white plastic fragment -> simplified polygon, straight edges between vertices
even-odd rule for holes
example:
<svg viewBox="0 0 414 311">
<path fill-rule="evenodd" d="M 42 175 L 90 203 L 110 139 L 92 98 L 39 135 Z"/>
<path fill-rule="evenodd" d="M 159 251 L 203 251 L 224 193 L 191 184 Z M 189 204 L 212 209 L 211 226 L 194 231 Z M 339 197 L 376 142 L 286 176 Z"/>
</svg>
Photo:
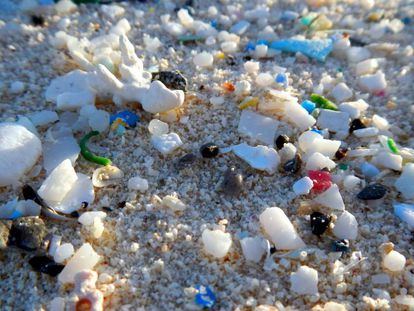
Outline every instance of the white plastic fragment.
<svg viewBox="0 0 414 311">
<path fill-rule="evenodd" d="M 124 8 L 120 6 L 115 4 L 110 4 L 112 5 L 101 5 L 100 8 L 101 12 L 108 17 L 113 20 L 114 20 L 118 17 L 119 17 L 125 13 L 125 9 Z"/>
<path fill-rule="evenodd" d="M 272 207 L 270 208 L 266 208 L 261 214 L 259 218 L 260 222 L 266 233 L 274 244 L 277 249 L 282 250 L 292 250 L 300 248 L 305 246 L 305 244 L 300 237 L 292 224 L 289 219 L 283 211 L 283 210 L 277 207 Z"/>
<path fill-rule="evenodd" d="M 209 101 L 210 101 L 210 105 L 211 104 L 214 106 L 219 106 L 223 104 L 224 104 L 225 100 L 226 99 L 222 96 L 214 96 L 212 97 L 211 97 Z"/>
<path fill-rule="evenodd" d="M 390 126 L 387 120 L 384 118 L 378 115 L 374 114 L 372 118 L 372 122 L 374 126 L 378 128 L 380 130 L 388 130 Z"/>
<path fill-rule="evenodd" d="M 261 237 L 255 236 L 257 237 L 247 237 L 240 240 L 240 242 L 243 254 L 248 261 L 259 262 L 263 256 L 265 252 L 265 250 L 263 246 L 263 240 Z"/>
<path fill-rule="evenodd" d="M 65 92 L 58 95 L 56 99 L 57 109 L 62 110 L 75 110 L 80 108 L 84 106 L 93 105 L 95 104 L 95 94 L 88 90 L 83 91 L 73 92 Z"/>
<path fill-rule="evenodd" d="M 69 159 L 65 159 L 54 169 L 42 184 L 37 193 L 49 204 L 54 205 L 63 200 L 67 193 L 71 190 L 78 178 L 74 169 Z"/>
<path fill-rule="evenodd" d="M 348 62 L 353 63 L 357 63 L 369 58 L 371 55 L 370 51 L 367 48 L 363 47 L 352 47 L 347 50 L 347 58 Z"/>
<path fill-rule="evenodd" d="M 292 272 L 290 276 L 291 290 L 301 295 L 314 295 L 318 293 L 318 272 L 314 269 L 307 266 L 300 266 L 296 272 Z"/>
<path fill-rule="evenodd" d="M 314 200 L 316 202 L 326 207 L 337 210 L 345 210 L 345 206 L 341 195 L 338 187 L 336 184 L 332 184 L 330 188 L 329 188 L 325 191 L 317 196 Z"/>
<path fill-rule="evenodd" d="M 62 237 L 57 235 L 53 235 L 49 243 L 49 247 L 48 251 L 49 255 L 53 257 L 55 253 L 57 248 L 59 247 L 61 243 Z"/>
<path fill-rule="evenodd" d="M 168 133 L 169 129 L 169 128 L 168 124 L 164 122 L 157 119 L 152 119 L 154 120 L 151 120 L 148 126 L 148 129 L 152 136 L 153 135 L 158 136 L 163 135 Z"/>
<path fill-rule="evenodd" d="M 38 137 L 29 131 L 23 126 L 18 124 L 5 122 L 0 124 L 0 187 L 16 184 L 18 181 L 37 161 L 42 152 L 42 146 Z"/>
<path fill-rule="evenodd" d="M 400 176 L 396 181 L 395 184 L 396 189 L 407 199 L 413 199 L 414 197 L 414 164 L 412 163 L 407 163 L 403 168 L 402 174 Z"/>
<path fill-rule="evenodd" d="M 98 211 L 93 211 L 91 212 L 86 212 L 81 215 L 78 219 L 78 222 L 85 226 L 86 228 L 92 236 L 96 239 L 100 238 L 101 237 L 104 230 L 104 228 L 103 219 L 108 215 L 104 212 Z"/>
<path fill-rule="evenodd" d="M 213 55 L 207 52 L 202 52 L 194 56 L 193 61 L 196 66 L 201 67 L 211 67 L 213 63 L 214 60 Z"/>
<path fill-rule="evenodd" d="M 350 117 L 348 113 L 346 112 L 336 111 L 324 109 L 321 109 L 320 113 L 317 120 L 317 124 L 319 128 L 324 129 L 326 128 L 330 130 L 329 131 L 333 132 L 337 132 L 348 131 L 349 127 Z"/>
<path fill-rule="evenodd" d="M 329 157 L 331 160 L 335 155 L 336 151 L 340 148 L 341 142 L 336 140 L 331 140 L 325 139 L 319 134 L 315 132 L 311 131 L 306 131 L 299 136 L 298 140 L 300 149 L 309 155 L 313 153 L 318 152 L 325 156 Z"/>
<path fill-rule="evenodd" d="M 251 83 L 246 80 L 240 80 L 242 81 L 238 81 L 235 85 L 235 89 L 234 94 L 239 95 L 247 95 L 250 93 L 251 89 Z"/>
<path fill-rule="evenodd" d="M 15 81 L 11 84 L 10 88 L 10 92 L 13 94 L 18 94 L 22 93 L 25 89 L 25 84 L 23 82 L 19 81 Z"/>
<path fill-rule="evenodd" d="M 297 196 L 298 195 L 309 194 L 309 193 L 313 186 L 313 180 L 306 176 L 296 181 L 293 185 L 293 190 Z"/>
<path fill-rule="evenodd" d="M 174 212 L 179 212 L 184 211 L 187 207 L 188 206 L 177 197 L 177 194 L 173 193 L 175 194 L 165 196 L 160 203 L 164 206 L 169 208 Z"/>
<path fill-rule="evenodd" d="M 343 182 L 344 186 L 347 190 L 351 190 L 355 189 L 358 185 L 360 185 L 362 181 L 357 177 L 353 175 L 348 175 L 344 178 Z"/>
<path fill-rule="evenodd" d="M 141 103 L 143 108 L 147 111 L 152 113 L 156 113 L 165 112 L 176 108 L 182 105 L 184 101 L 184 92 L 181 90 L 176 90 L 172 91 L 167 88 L 164 84 L 157 80 L 152 82 L 148 90 L 137 92 L 137 100 Z M 137 91 L 132 88 L 131 90 L 132 92 Z"/>
<path fill-rule="evenodd" d="M 405 306 L 408 310 L 412 310 L 414 307 L 414 297 L 411 295 L 399 295 L 395 297 L 394 300 L 397 304 Z"/>
<path fill-rule="evenodd" d="M 144 192 L 149 189 L 148 181 L 145 179 L 138 176 L 134 177 L 133 177 L 128 180 L 128 189 L 137 191 Z"/>
<path fill-rule="evenodd" d="M 260 63 L 255 61 L 248 61 L 244 63 L 244 67 L 245 71 L 251 74 L 255 74 L 259 71 L 260 67 Z"/>
<path fill-rule="evenodd" d="M 398 171 L 402 171 L 402 157 L 399 155 L 395 154 L 385 151 L 381 151 L 376 155 L 374 156 L 372 162 L 378 166 L 380 167 L 387 168 Z"/>
<path fill-rule="evenodd" d="M 356 219 L 352 214 L 347 211 L 344 211 L 338 218 L 336 222 L 334 227 L 333 232 L 338 239 L 342 239 L 355 240 L 357 236 L 358 232 L 358 224 Z"/>
<path fill-rule="evenodd" d="M 74 248 L 72 244 L 70 243 L 66 243 L 62 244 L 58 247 L 57 248 L 53 256 L 54 260 L 58 263 L 62 263 L 67 259 L 71 257 L 74 253 Z"/>
<path fill-rule="evenodd" d="M 217 258 L 223 258 L 228 252 L 232 244 L 232 241 L 230 233 L 226 233 L 220 230 L 213 230 L 205 229 L 202 234 L 202 238 L 204 249 L 207 253 Z"/>
<path fill-rule="evenodd" d="M 74 283 L 74 278 L 77 273 L 85 269 L 92 269 L 98 262 L 101 257 L 97 254 L 89 243 L 84 243 L 76 252 L 74 255 L 65 266 L 61 273 L 57 276 L 60 283 Z"/>
<path fill-rule="evenodd" d="M 178 134 L 174 133 L 169 133 L 171 134 L 165 134 L 157 136 L 152 136 L 151 141 L 154 147 L 155 148 L 160 152 L 165 155 L 172 153 L 174 151 L 179 148 L 183 144 Z"/>
<path fill-rule="evenodd" d="M 296 103 L 291 103 L 286 105 L 285 110 L 285 114 L 289 121 L 291 122 L 302 131 L 309 129 L 312 126 L 316 123 L 316 121 L 313 116 L 308 113 L 307 110 L 300 105 Z"/>
<path fill-rule="evenodd" d="M 336 167 L 336 163 L 327 157 L 322 154 L 318 152 L 316 152 L 312 154 L 307 158 L 306 163 L 305 169 L 308 170 L 320 170 L 326 168 L 330 169 L 331 170 Z"/>
<path fill-rule="evenodd" d="M 359 79 L 359 85 L 363 90 L 371 92 L 381 91 L 387 88 L 387 83 L 385 79 L 385 74 L 379 70 L 376 74 L 368 75 L 361 76 Z"/>
<path fill-rule="evenodd" d="M 272 83 L 273 85 L 274 80 L 273 76 L 268 73 L 262 73 L 258 74 L 255 80 L 255 82 L 258 86 L 263 88 L 271 85 Z"/>
<path fill-rule="evenodd" d="M 379 131 L 377 128 L 373 127 L 366 127 L 368 128 L 364 128 L 353 131 L 353 134 L 357 137 L 361 138 L 366 137 L 372 137 L 378 135 Z"/>
<path fill-rule="evenodd" d="M 243 143 L 232 147 L 232 151 L 239 157 L 245 161 L 251 166 L 256 169 L 260 170 L 265 171 L 270 174 L 275 173 L 280 162 L 280 158 L 277 152 L 274 148 L 268 148 L 270 147 L 260 145 L 255 147 L 251 147 L 245 143 Z"/>
<path fill-rule="evenodd" d="M 399 272 L 403 270 L 406 263 L 406 259 L 405 256 L 400 253 L 396 251 L 392 250 L 383 257 L 383 259 L 382 263 L 385 268 L 393 272 Z"/>
<path fill-rule="evenodd" d="M 335 99 L 338 102 L 342 102 L 352 97 L 353 93 L 352 90 L 344 83 L 342 82 L 338 84 L 332 89 L 331 94 Z"/>
<path fill-rule="evenodd" d="M 70 159 L 72 166 L 74 166 L 80 152 L 80 148 L 78 143 L 73 136 L 65 136 L 58 139 L 52 142 L 47 140 L 44 145 L 43 162 L 44 168 L 50 173 L 54 169 L 61 163 L 66 159 Z"/>
<path fill-rule="evenodd" d="M 241 114 L 241 115 L 238 127 L 238 132 L 242 134 L 246 135 L 254 139 L 267 145 L 272 145 L 274 142 L 274 140 L 279 123 L 278 121 L 274 119 L 254 112 L 248 109 L 244 109 Z"/>
<path fill-rule="evenodd" d="M 97 272 L 89 269 L 85 269 L 78 272 L 74 277 L 74 282 L 75 284 L 73 292 L 75 296 L 73 300 L 78 301 L 87 301 L 89 305 L 89 309 L 92 311 L 103 311 L 104 295 L 100 290 L 96 288 L 96 284 L 98 277 Z M 70 309 L 72 310 L 77 309 L 76 303 L 73 303 Z"/>
<path fill-rule="evenodd" d="M 97 131 L 102 133 L 108 129 L 110 124 L 110 116 L 108 112 L 104 110 L 98 110 L 89 117 L 89 126 L 90 126 L 92 130 Z"/>
<path fill-rule="evenodd" d="M 413 204 L 403 203 L 394 203 L 393 206 L 394 210 L 394 214 L 398 217 L 403 221 L 408 224 L 408 226 L 412 229 L 414 229 L 414 206 Z"/>
<path fill-rule="evenodd" d="M 76 11 L 77 7 L 71 0 L 62 0 L 58 2 L 57 2 L 54 7 L 58 14 L 60 15 L 64 15 L 74 11 Z"/>
<path fill-rule="evenodd" d="M 361 114 L 361 112 L 365 112 L 369 106 L 363 99 L 359 99 L 359 100 L 351 102 L 345 102 L 340 104 L 339 107 L 340 111 L 348 113 L 351 118 L 352 119 L 359 118 Z"/>
<path fill-rule="evenodd" d="M 29 115 L 29 117 L 34 126 L 40 126 L 38 127 L 44 126 L 48 124 L 56 122 L 59 118 L 56 112 L 54 111 L 47 110 L 43 110 Z"/>
<path fill-rule="evenodd" d="M 372 59 L 367 59 L 358 63 L 356 66 L 356 74 L 359 76 L 372 73 L 376 70 L 377 70 L 379 66 L 378 61 L 377 59 L 371 58 Z"/>
<path fill-rule="evenodd" d="M 77 69 L 57 78 L 53 79 L 46 91 L 46 101 L 56 102 L 59 95 L 64 93 L 79 92 L 85 91 L 92 92 L 89 85 L 89 73 Z"/>
</svg>

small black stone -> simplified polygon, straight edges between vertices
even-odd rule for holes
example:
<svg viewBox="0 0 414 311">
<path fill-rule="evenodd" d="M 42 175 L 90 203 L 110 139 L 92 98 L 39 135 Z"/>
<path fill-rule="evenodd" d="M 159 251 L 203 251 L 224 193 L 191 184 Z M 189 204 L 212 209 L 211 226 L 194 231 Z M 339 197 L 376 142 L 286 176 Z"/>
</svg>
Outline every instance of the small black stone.
<svg viewBox="0 0 414 311">
<path fill-rule="evenodd" d="M 203 158 L 212 158 L 216 157 L 219 153 L 219 148 L 216 144 L 212 143 L 206 143 L 200 147 L 200 152 Z"/>
<path fill-rule="evenodd" d="M 248 61 L 249 61 L 253 58 L 251 56 L 247 55 L 248 56 L 244 56 L 243 59 L 243 60 Z"/>
<path fill-rule="evenodd" d="M 273 245 L 271 246 L 269 252 L 270 250 L 270 254 L 274 254 L 277 250 L 275 246 Z"/>
<path fill-rule="evenodd" d="M 33 25 L 38 26 L 43 26 L 45 24 L 45 20 L 44 17 L 43 17 L 39 15 L 33 15 L 31 16 L 31 20 L 33 24 Z"/>
<path fill-rule="evenodd" d="M 238 173 L 235 167 L 231 167 L 225 172 L 224 179 L 221 186 L 222 190 L 226 195 L 233 196 L 238 196 L 243 190 L 243 178 L 242 174 Z"/>
<path fill-rule="evenodd" d="M 226 64 L 230 66 L 232 66 L 236 65 L 236 62 L 233 56 L 229 55 L 226 58 Z"/>
<path fill-rule="evenodd" d="M 180 170 L 190 166 L 191 165 L 197 160 L 197 158 L 194 154 L 190 153 L 185 155 L 179 159 L 178 158 L 177 164 L 177 168 Z"/>
<path fill-rule="evenodd" d="M 310 215 L 310 219 L 311 229 L 312 233 L 318 236 L 322 235 L 326 230 L 328 227 L 330 223 L 330 217 L 323 214 L 319 212 L 314 212 Z"/>
<path fill-rule="evenodd" d="M 361 129 L 366 128 L 366 127 L 360 119 L 356 119 L 352 120 L 352 121 L 350 125 L 349 132 L 352 133 L 356 130 L 357 130 Z"/>
<path fill-rule="evenodd" d="M 275 143 L 278 150 L 279 150 L 283 148 L 284 144 L 289 143 L 290 141 L 289 137 L 286 135 L 280 135 L 276 138 Z"/>
<path fill-rule="evenodd" d="M 117 207 L 120 208 L 124 208 L 126 205 L 126 201 L 122 201 L 118 203 Z"/>
<path fill-rule="evenodd" d="M 376 200 L 380 199 L 384 197 L 388 189 L 380 184 L 372 184 L 367 186 L 363 189 L 357 194 L 357 198 L 363 200 Z"/>
<path fill-rule="evenodd" d="M 167 88 L 174 90 L 181 90 L 185 92 L 187 91 L 187 81 L 185 77 L 178 71 L 160 71 L 162 72 L 157 72 L 152 74 L 152 80 L 158 80 L 164 84 Z"/>
<path fill-rule="evenodd" d="M 81 208 L 87 208 L 89 204 L 88 202 L 84 201 L 83 203 L 82 201 Z"/>
<path fill-rule="evenodd" d="M 348 148 L 346 148 L 340 147 L 335 154 L 335 158 L 338 160 L 339 160 L 343 159 L 346 155 L 348 150 Z"/>
<path fill-rule="evenodd" d="M 340 252 L 344 253 L 349 252 L 350 248 L 349 241 L 345 239 L 343 239 L 341 240 L 333 241 L 331 245 L 331 250 L 334 252 Z"/>
<path fill-rule="evenodd" d="M 61 264 L 58 264 L 53 260 L 47 256 L 35 256 L 35 257 L 30 258 L 29 263 L 35 271 L 38 271 L 52 276 L 56 276 L 62 271 L 65 266 Z"/>
<path fill-rule="evenodd" d="M 351 46 L 361 47 L 366 45 L 366 43 L 365 43 L 359 39 L 352 37 L 350 37 L 349 40 L 351 44 Z"/>
<path fill-rule="evenodd" d="M 35 217 L 23 217 L 14 221 L 10 230 L 8 244 L 10 245 L 14 245 L 22 249 L 29 251 L 34 251 L 41 248 L 43 240 L 47 234 L 47 230 L 45 225 L 43 221 L 39 218 Z"/>
<path fill-rule="evenodd" d="M 297 155 L 292 159 L 287 161 L 283 166 L 284 171 L 288 173 L 294 173 L 298 172 L 301 167 L 302 161 L 300 156 L 298 155 Z"/>
<path fill-rule="evenodd" d="M 201 91 L 205 89 L 205 86 L 204 85 L 200 85 L 199 87 L 199 91 Z"/>
<path fill-rule="evenodd" d="M 78 211 L 74 211 L 70 213 L 71 217 L 78 218 L 80 216 Z"/>
</svg>

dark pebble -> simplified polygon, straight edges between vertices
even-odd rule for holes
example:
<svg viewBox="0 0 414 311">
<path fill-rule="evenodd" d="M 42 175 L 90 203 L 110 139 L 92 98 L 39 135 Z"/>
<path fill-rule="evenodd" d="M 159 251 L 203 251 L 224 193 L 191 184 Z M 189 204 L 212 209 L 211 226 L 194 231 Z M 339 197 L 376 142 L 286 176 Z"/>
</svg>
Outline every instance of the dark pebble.
<svg viewBox="0 0 414 311">
<path fill-rule="evenodd" d="M 356 38 L 350 37 L 349 40 L 351 44 L 351 46 L 361 47 L 366 45 L 366 43 L 362 41 L 361 40 Z"/>
<path fill-rule="evenodd" d="M 349 132 L 352 133 L 353 133 L 353 131 L 361 129 L 366 128 L 366 127 L 360 119 L 356 119 L 352 120 L 352 121 L 350 125 Z"/>
<path fill-rule="evenodd" d="M 45 25 L 45 21 L 44 17 L 36 15 L 32 15 L 31 18 L 32 24 L 36 26 L 43 26 Z"/>
<path fill-rule="evenodd" d="M 270 250 L 270 254 L 274 254 L 277 250 L 275 246 L 271 246 L 269 252 Z"/>
<path fill-rule="evenodd" d="M 280 135 L 276 138 L 275 143 L 278 150 L 279 150 L 283 148 L 284 144 L 289 143 L 290 141 L 289 137 L 285 135 Z"/>
<path fill-rule="evenodd" d="M 44 223 L 40 218 L 34 217 L 24 217 L 13 221 L 8 241 L 9 245 L 13 245 L 25 250 L 30 251 L 34 251 L 42 247 L 43 241 L 47 233 L 46 227 Z"/>
<path fill-rule="evenodd" d="M 89 203 L 85 201 L 83 203 L 82 201 L 81 208 L 83 208 L 83 209 L 88 207 Z"/>
<path fill-rule="evenodd" d="M 346 148 L 340 147 L 335 154 L 335 156 L 336 160 L 340 160 L 346 157 L 347 151 L 348 153 L 348 148 Z"/>
<path fill-rule="evenodd" d="M 219 148 L 216 144 L 212 143 L 206 143 L 200 147 L 200 152 L 203 158 L 212 158 L 216 157 L 219 153 Z"/>
<path fill-rule="evenodd" d="M 117 207 L 120 208 L 124 208 L 126 205 L 126 201 L 122 201 L 118 203 Z"/>
<path fill-rule="evenodd" d="M 314 212 L 310 215 L 310 219 L 311 229 L 312 233 L 318 236 L 322 235 L 327 229 L 330 223 L 330 217 L 322 213 L 318 212 Z"/>
<path fill-rule="evenodd" d="M 226 58 L 226 64 L 230 66 L 232 66 L 236 65 L 236 62 L 233 56 L 229 55 Z"/>
<path fill-rule="evenodd" d="M 197 160 L 197 158 L 194 154 L 190 153 L 188 154 L 187 154 L 178 159 L 177 164 L 177 169 L 179 169 L 180 170 L 190 166 Z"/>
<path fill-rule="evenodd" d="M 164 84 L 167 88 L 174 90 L 181 90 L 185 92 L 187 91 L 187 81 L 185 77 L 178 71 L 160 71 L 162 72 L 157 72 L 152 74 L 152 80 L 158 80 Z"/>
<path fill-rule="evenodd" d="M 242 192 L 244 187 L 243 178 L 242 174 L 238 173 L 235 167 L 231 167 L 226 171 L 224 175 L 224 179 L 221 186 L 222 190 L 226 195 L 233 196 L 237 196 Z"/>
<path fill-rule="evenodd" d="M 61 264 L 56 263 L 56 262 L 47 256 L 35 256 L 35 257 L 30 258 L 29 263 L 35 271 L 39 271 L 39 272 L 47 274 L 51 276 L 56 276 L 62 271 L 65 266 Z"/>
<path fill-rule="evenodd" d="M 294 173 L 298 172 L 301 167 L 302 161 L 300 156 L 298 155 L 297 154 L 294 158 L 286 162 L 283 166 L 284 171 L 288 173 Z"/>
<path fill-rule="evenodd" d="M 78 218 L 80 215 L 78 211 L 74 211 L 70 213 L 70 216 L 76 218 Z"/>
<path fill-rule="evenodd" d="M 248 61 L 249 61 L 253 58 L 251 56 L 247 55 L 248 56 L 244 56 L 243 59 L 243 60 Z"/>
<path fill-rule="evenodd" d="M 380 199 L 384 197 L 387 191 L 387 188 L 379 184 L 373 184 L 366 186 L 363 190 L 358 193 L 357 198 L 363 200 L 376 200 Z"/>
<path fill-rule="evenodd" d="M 340 252 L 344 253 L 349 252 L 350 248 L 349 241 L 345 239 L 341 240 L 333 241 L 331 245 L 331 251 L 336 252 Z"/>
</svg>

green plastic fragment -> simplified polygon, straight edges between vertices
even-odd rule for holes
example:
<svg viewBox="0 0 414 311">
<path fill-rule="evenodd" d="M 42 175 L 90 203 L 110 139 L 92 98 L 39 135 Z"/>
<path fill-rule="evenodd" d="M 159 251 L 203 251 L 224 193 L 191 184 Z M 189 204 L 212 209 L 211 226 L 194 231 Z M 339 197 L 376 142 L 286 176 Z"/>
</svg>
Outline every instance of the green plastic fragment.
<svg viewBox="0 0 414 311">
<path fill-rule="evenodd" d="M 388 146 L 392 153 L 397 154 L 399 153 L 399 151 L 394 140 L 392 138 L 388 138 L 387 143 Z"/>
<path fill-rule="evenodd" d="M 349 166 L 347 165 L 349 164 L 341 163 L 337 165 L 339 166 L 338 167 L 339 169 L 344 171 L 348 169 Z"/>
<path fill-rule="evenodd" d="M 200 36 L 194 35 L 182 35 L 177 37 L 177 40 L 181 42 L 186 42 L 199 41 L 204 39 L 205 38 Z"/>
<path fill-rule="evenodd" d="M 336 104 L 332 102 L 324 97 L 318 94 L 311 94 L 310 98 L 311 100 L 312 101 L 318 105 L 316 106 L 323 109 L 327 109 L 337 111 L 339 110 Z"/>
<path fill-rule="evenodd" d="M 309 27 L 318 16 L 319 15 L 315 13 L 311 13 L 301 18 L 300 20 L 303 25 Z"/>
<path fill-rule="evenodd" d="M 99 134 L 99 132 L 97 131 L 92 131 L 86 135 L 82 138 L 79 144 L 80 146 L 82 156 L 87 160 L 101 165 L 107 166 L 112 164 L 112 162 L 110 159 L 103 157 L 97 156 L 90 151 L 86 145 L 90 138 Z"/>
</svg>

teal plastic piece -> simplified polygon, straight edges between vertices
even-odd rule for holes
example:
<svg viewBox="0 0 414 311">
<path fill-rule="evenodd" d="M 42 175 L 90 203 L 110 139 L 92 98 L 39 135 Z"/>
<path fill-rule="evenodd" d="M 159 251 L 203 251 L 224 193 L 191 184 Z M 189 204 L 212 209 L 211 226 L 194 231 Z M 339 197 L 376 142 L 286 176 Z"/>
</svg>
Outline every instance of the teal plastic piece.
<svg viewBox="0 0 414 311">
<path fill-rule="evenodd" d="M 294 53 L 299 52 L 313 59 L 320 61 L 325 61 L 326 57 L 330 54 L 333 48 L 333 43 L 332 39 L 312 40 L 284 39 L 286 40 L 283 40 L 274 41 L 270 44 L 270 48 L 286 52 L 290 52 Z"/>
</svg>

